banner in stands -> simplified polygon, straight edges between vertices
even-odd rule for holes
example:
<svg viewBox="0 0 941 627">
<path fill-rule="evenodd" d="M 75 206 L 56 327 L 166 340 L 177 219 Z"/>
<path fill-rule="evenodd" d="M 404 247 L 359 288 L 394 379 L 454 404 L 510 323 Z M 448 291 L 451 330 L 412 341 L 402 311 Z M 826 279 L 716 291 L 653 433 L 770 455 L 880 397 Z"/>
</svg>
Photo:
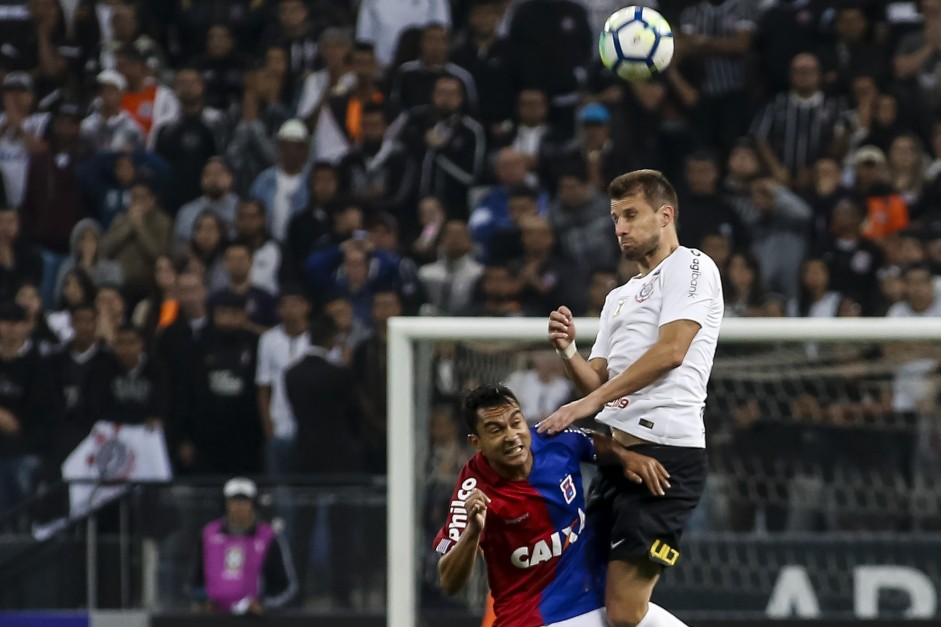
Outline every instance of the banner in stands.
<svg viewBox="0 0 941 627">
<path fill-rule="evenodd" d="M 720 612 L 725 616 L 747 615 L 757 618 L 934 618 L 941 617 L 938 600 L 941 589 L 941 538 L 925 534 L 818 536 L 808 534 L 753 538 L 729 536 L 699 540 L 691 537 L 684 540 L 680 562 L 665 574 L 657 588 L 655 599 L 679 615 Z"/>
</svg>

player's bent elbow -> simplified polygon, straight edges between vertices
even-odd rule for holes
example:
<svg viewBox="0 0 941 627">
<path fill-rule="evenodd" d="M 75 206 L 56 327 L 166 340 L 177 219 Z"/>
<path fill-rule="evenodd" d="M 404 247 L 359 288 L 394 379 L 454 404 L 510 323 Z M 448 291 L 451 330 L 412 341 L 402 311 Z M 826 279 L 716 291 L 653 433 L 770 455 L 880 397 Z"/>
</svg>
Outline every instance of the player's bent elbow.
<svg viewBox="0 0 941 627">
<path fill-rule="evenodd" d="M 670 346 L 667 355 L 667 364 L 670 369 L 674 369 L 683 364 L 686 356 L 686 350 L 676 346 Z"/>
<path fill-rule="evenodd" d="M 438 563 L 439 581 L 439 586 L 443 594 L 449 597 L 456 595 L 460 591 L 463 586 L 463 582 L 458 581 L 454 573 L 450 572 L 443 559 Z"/>
</svg>

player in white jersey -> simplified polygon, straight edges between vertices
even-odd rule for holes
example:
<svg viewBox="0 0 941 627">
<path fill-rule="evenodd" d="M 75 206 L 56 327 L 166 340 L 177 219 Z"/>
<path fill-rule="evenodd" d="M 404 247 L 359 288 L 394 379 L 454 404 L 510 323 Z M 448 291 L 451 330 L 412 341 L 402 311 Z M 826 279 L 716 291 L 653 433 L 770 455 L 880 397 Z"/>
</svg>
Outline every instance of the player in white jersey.
<svg viewBox="0 0 941 627">
<path fill-rule="evenodd" d="M 674 565 L 679 557 L 678 543 L 684 526 L 700 498 L 705 483 L 706 465 L 703 411 L 724 306 L 719 272 L 714 261 L 700 251 L 679 246 L 676 228 L 677 204 L 675 189 L 659 171 L 639 170 L 616 177 L 609 187 L 614 228 L 625 257 L 637 262 L 641 273 L 608 294 L 601 316 L 599 334 L 587 361 L 575 349 L 575 329 L 570 309 L 562 307 L 549 316 L 549 338 L 565 361 L 566 370 L 584 397 L 561 408 L 538 425 L 539 432 L 557 433 L 579 418 L 592 416 L 609 426 L 617 443 L 659 460 L 668 474 L 655 495 L 615 470 L 600 470 L 589 496 L 587 513 L 599 533 L 607 532 L 608 570 L 605 602 L 609 621 L 614 627 L 676 627 L 684 623 L 648 601 L 664 567 Z"/>
</svg>

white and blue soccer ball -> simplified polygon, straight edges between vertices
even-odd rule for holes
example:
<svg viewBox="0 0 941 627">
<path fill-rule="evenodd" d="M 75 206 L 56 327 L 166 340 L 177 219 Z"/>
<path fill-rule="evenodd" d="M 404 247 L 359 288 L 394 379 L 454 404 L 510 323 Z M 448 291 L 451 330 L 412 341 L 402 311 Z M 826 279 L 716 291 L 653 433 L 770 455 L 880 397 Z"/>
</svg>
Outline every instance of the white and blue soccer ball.
<svg viewBox="0 0 941 627">
<path fill-rule="evenodd" d="M 633 81 L 645 80 L 656 74 L 664 71 L 669 65 L 674 53 L 674 41 L 672 29 L 668 21 L 658 12 L 650 8 L 638 6 L 630 6 L 621 9 L 612 14 L 605 23 L 599 39 L 599 47 L 600 57 L 604 65 L 624 80 Z"/>
</svg>

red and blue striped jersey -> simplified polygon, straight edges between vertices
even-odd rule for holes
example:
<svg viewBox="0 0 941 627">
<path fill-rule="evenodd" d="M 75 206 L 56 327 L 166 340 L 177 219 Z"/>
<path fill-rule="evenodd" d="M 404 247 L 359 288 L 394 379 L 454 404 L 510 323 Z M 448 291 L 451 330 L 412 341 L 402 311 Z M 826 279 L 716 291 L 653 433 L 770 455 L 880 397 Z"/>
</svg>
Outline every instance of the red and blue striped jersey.
<svg viewBox="0 0 941 627">
<path fill-rule="evenodd" d="M 467 513 L 463 503 L 477 487 L 491 499 L 480 544 L 485 559 L 498 627 L 537 627 L 565 620 L 603 607 L 605 567 L 586 522 L 584 494 L 579 462 L 594 460 L 595 452 L 591 439 L 581 431 L 571 429 L 554 436 L 542 436 L 532 430 L 533 466 L 528 479 L 515 481 L 501 478 L 480 453 L 474 456 L 465 466 L 459 475 L 446 522 L 435 539 L 435 550 L 443 555 L 453 547 L 467 526 Z"/>
</svg>

